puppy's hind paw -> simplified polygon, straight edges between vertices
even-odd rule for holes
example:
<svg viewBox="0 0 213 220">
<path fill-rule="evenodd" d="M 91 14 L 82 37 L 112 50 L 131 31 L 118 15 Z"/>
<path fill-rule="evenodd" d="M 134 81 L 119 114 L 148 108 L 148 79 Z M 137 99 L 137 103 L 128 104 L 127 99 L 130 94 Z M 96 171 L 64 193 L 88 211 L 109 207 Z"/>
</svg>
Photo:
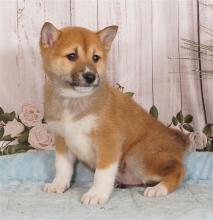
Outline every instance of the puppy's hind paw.
<svg viewBox="0 0 213 220">
<path fill-rule="evenodd" d="M 157 197 L 166 196 L 168 194 L 168 190 L 167 189 L 163 184 L 160 183 L 155 186 L 151 187 L 147 187 L 144 192 L 144 196 L 149 197 Z"/>
<path fill-rule="evenodd" d="M 66 191 L 69 187 L 68 185 L 54 182 L 50 183 L 46 183 L 43 189 L 44 192 L 53 193 L 62 193 Z"/>
</svg>

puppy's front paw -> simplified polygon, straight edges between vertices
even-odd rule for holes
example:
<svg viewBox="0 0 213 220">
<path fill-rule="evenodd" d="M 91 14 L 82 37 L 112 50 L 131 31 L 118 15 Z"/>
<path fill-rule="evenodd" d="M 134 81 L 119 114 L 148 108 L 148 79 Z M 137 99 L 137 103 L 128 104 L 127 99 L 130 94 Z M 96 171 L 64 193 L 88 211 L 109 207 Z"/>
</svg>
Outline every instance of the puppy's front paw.
<svg viewBox="0 0 213 220">
<path fill-rule="evenodd" d="M 101 204 L 105 203 L 108 199 L 108 196 L 105 195 L 94 188 L 91 188 L 88 192 L 83 195 L 81 199 L 82 204 L 87 205 L 94 205 Z"/>
<path fill-rule="evenodd" d="M 51 183 L 46 183 L 43 189 L 44 192 L 53 193 L 62 193 L 66 191 L 69 187 L 69 185 L 55 182 L 54 181 Z"/>
<path fill-rule="evenodd" d="M 157 197 L 166 196 L 168 194 L 168 190 L 167 189 L 163 184 L 160 183 L 155 186 L 153 187 L 147 187 L 144 192 L 144 196 L 149 197 Z"/>
</svg>

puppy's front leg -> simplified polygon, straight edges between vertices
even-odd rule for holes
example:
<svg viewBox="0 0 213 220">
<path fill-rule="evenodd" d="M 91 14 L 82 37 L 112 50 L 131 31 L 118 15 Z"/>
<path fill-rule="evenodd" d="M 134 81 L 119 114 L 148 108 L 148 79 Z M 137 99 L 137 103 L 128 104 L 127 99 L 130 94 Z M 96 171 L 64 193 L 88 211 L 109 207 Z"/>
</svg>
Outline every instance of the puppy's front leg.
<svg viewBox="0 0 213 220">
<path fill-rule="evenodd" d="M 93 185 L 88 192 L 84 194 L 81 200 L 81 201 L 84 205 L 95 204 L 102 204 L 106 202 L 109 198 L 113 190 L 114 186 L 115 178 L 117 173 L 118 167 L 118 161 L 108 165 L 107 167 L 103 168 L 98 168 L 98 165 L 95 171 L 94 179 L 94 183 Z"/>
<path fill-rule="evenodd" d="M 109 198 L 113 190 L 114 186 L 115 179 L 118 169 L 119 162 L 121 153 L 121 145 L 117 136 L 115 136 L 111 135 L 107 137 L 105 131 L 105 135 L 101 134 L 96 134 L 96 142 L 98 147 L 96 149 L 96 168 L 94 177 L 94 181 L 93 185 L 87 193 L 82 196 L 81 202 L 86 205 L 93 204 L 102 204 L 106 202 Z M 104 136 L 105 136 L 105 140 L 104 141 L 100 138 Z M 111 146 L 110 148 L 109 146 L 109 142 Z"/>
<path fill-rule="evenodd" d="M 56 174 L 54 179 L 52 183 L 47 183 L 44 188 L 44 191 L 49 192 L 58 193 L 62 193 L 70 187 L 70 183 L 73 173 L 74 165 L 76 158 L 68 148 L 65 143 L 63 138 L 59 137 L 56 137 L 55 140 L 56 145 L 56 149 L 55 156 L 56 156 L 55 161 Z"/>
</svg>

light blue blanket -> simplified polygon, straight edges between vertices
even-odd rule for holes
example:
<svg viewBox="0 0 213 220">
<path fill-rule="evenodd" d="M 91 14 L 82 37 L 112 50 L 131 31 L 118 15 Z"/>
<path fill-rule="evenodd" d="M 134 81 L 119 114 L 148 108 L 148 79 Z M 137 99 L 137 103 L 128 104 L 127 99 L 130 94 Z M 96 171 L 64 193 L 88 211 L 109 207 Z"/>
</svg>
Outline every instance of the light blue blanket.
<svg viewBox="0 0 213 220">
<path fill-rule="evenodd" d="M 47 182 L 52 180 L 55 172 L 54 167 L 54 151 L 33 151 L 27 153 L 12 155 L 4 156 L 0 157 L 0 184 L 6 184 L 12 181 L 20 181 Z M 189 154 L 185 158 L 185 164 L 187 169 L 187 173 L 186 180 L 213 180 L 213 153 L 207 152 L 194 152 Z M 75 181 L 90 181 L 92 178 L 92 173 L 86 168 L 80 164 L 77 167 L 77 173 L 76 171 Z"/>
<path fill-rule="evenodd" d="M 75 177 L 75 183 L 72 188 L 63 194 L 50 194 L 42 192 L 42 187 L 44 182 L 53 180 L 54 173 L 54 156 L 53 152 L 30 152 L 28 153 L 0 157 L 0 219 L 4 220 L 23 219 L 21 220 L 37 219 L 54 220 L 75 219 L 79 220 L 88 219 L 99 219 L 103 220 L 108 219 L 125 220 L 129 219 L 138 220 L 180 220 L 213 220 L 213 153 L 192 153 L 186 156 L 185 161 L 187 172 L 187 176 L 185 181 L 180 188 L 166 197 L 162 198 L 147 198 L 143 196 L 143 188 L 121 189 L 115 189 L 110 200 L 106 205 L 93 207 L 85 207 L 80 204 L 79 200 L 81 195 L 88 190 L 92 180 L 92 173 L 81 165 L 77 165 L 77 171 Z"/>
</svg>

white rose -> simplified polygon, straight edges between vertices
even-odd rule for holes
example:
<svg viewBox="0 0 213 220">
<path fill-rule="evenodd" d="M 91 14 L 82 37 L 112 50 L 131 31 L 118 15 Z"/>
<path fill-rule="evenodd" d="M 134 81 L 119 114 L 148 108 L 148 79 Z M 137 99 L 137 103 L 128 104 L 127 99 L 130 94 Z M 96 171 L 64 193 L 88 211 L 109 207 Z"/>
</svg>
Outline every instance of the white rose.
<svg viewBox="0 0 213 220">
<path fill-rule="evenodd" d="M 24 125 L 19 122 L 15 119 L 13 121 L 9 121 L 4 127 L 4 136 L 9 135 L 13 138 L 14 137 L 15 137 L 20 134 L 20 133 L 24 131 Z"/>
<path fill-rule="evenodd" d="M 207 139 L 206 135 L 202 132 L 195 131 L 195 132 L 190 133 L 189 137 L 190 139 L 190 146 L 189 150 L 192 151 L 196 151 L 196 149 L 202 150 L 203 149 L 204 149 L 207 143 Z"/>
<path fill-rule="evenodd" d="M 54 148 L 54 137 L 53 133 L 51 133 L 46 124 L 40 124 L 34 127 L 30 130 L 29 135 L 28 141 L 32 147 L 39 149 L 50 150 Z"/>
<path fill-rule="evenodd" d="M 43 118 L 43 114 L 41 112 L 36 106 L 37 105 L 31 104 L 27 104 L 22 106 L 22 110 L 20 114 L 19 113 L 19 117 L 24 124 L 29 127 L 32 127 L 36 125 L 40 124 Z"/>
</svg>

